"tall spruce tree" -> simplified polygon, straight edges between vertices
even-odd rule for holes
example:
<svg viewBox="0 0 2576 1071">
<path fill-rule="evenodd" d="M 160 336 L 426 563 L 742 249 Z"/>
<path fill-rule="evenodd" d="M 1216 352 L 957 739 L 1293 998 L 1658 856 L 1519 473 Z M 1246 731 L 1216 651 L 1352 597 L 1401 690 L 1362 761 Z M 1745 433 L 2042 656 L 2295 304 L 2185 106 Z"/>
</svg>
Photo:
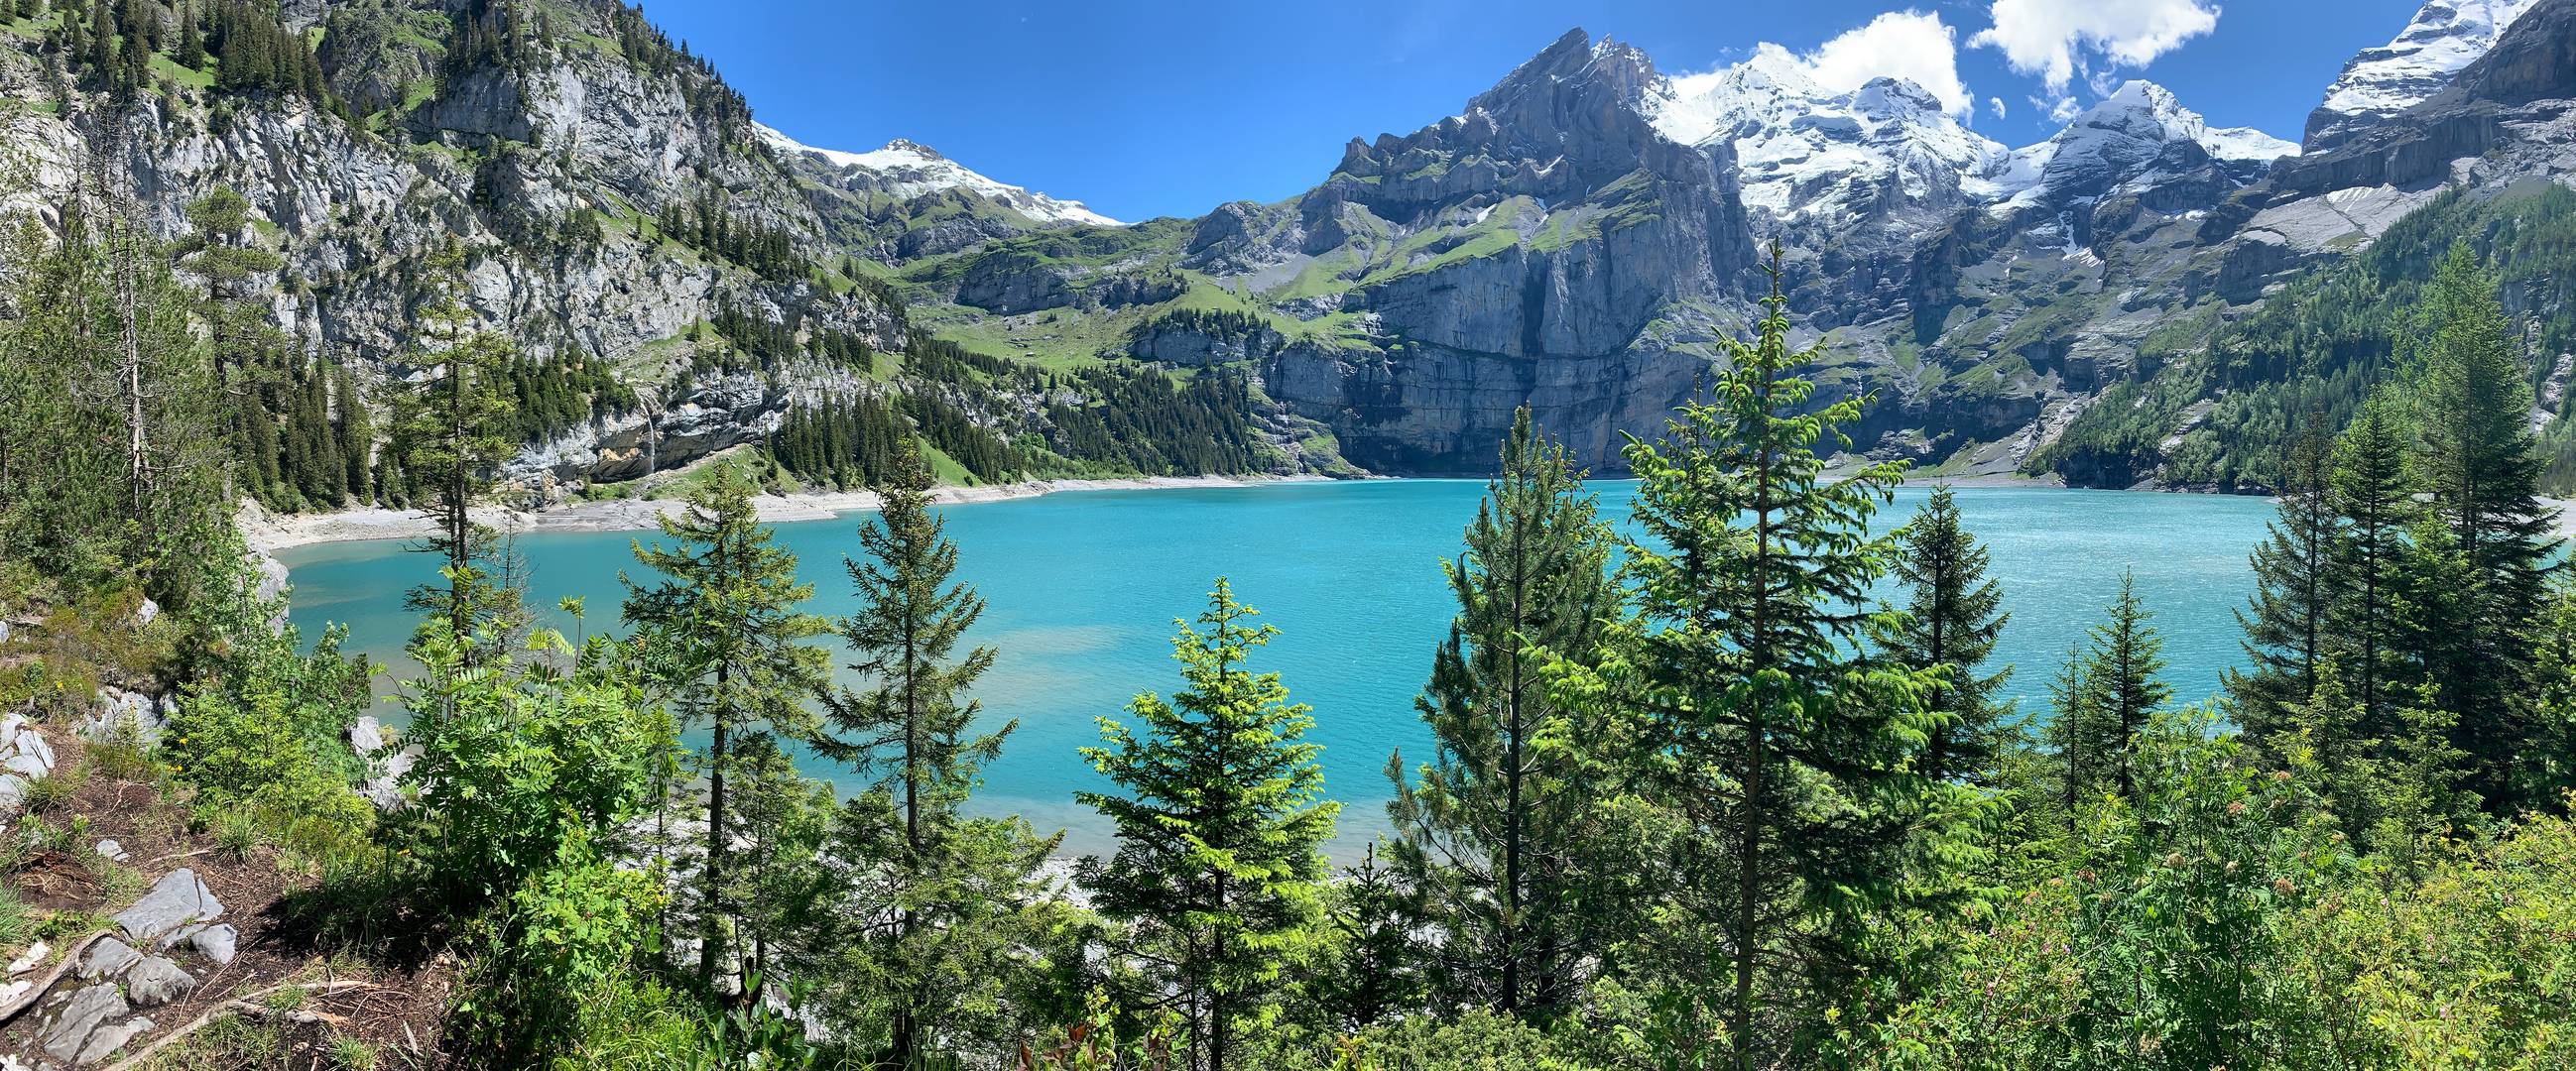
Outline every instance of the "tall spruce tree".
<svg viewBox="0 0 2576 1071">
<path fill-rule="evenodd" d="M 892 990 L 876 995 L 890 1004 L 887 1060 L 901 1067 L 930 1066 L 936 1039 L 972 1033 L 970 1016 L 997 1003 L 1028 940 L 1012 924 L 1034 896 L 1034 874 L 1060 838 L 1036 836 L 1022 819 L 967 818 L 962 811 L 985 763 L 997 758 L 1016 721 L 978 730 L 979 703 L 965 696 L 997 657 L 989 646 L 959 647 L 986 605 L 972 585 L 954 579 L 959 551 L 930 507 L 933 481 L 918 445 L 906 442 L 878 490 L 880 513 L 859 528 L 863 557 L 844 560 L 860 609 L 837 626 L 858 659 L 849 666 L 865 684 L 835 691 L 827 709 L 833 735 L 818 750 L 854 765 L 871 780 L 867 792 L 845 808 L 838 837 L 845 856 L 882 861 L 882 868 L 862 876 L 863 915 L 892 921 L 860 932 L 853 949 L 868 960 L 867 974 Z"/>
<path fill-rule="evenodd" d="M 2012 671 L 2008 665 L 1990 674 L 1982 672 L 2007 621 L 2000 584 L 1988 576 L 1989 552 L 1963 526 L 1953 490 L 1940 485 L 1898 536 L 1899 551 L 1892 568 L 1907 592 L 1904 611 L 1878 630 L 1877 641 L 1890 658 L 1912 669 L 1944 674 L 1923 701 L 1926 711 L 1936 716 L 1918 766 L 1929 776 L 1986 785 L 1995 773 L 2007 707 L 1993 696 Z"/>
<path fill-rule="evenodd" d="M 2329 648 L 2342 669 L 2342 683 L 2360 709 L 2357 731 L 2367 737 L 2391 730 L 2404 674 L 2401 611 L 2408 582 L 2406 571 L 2407 532 L 2420 512 L 2410 471 L 2402 399 L 2384 389 L 2367 397 L 2336 443 L 2328 490 L 2328 506 L 2335 516 L 2339 535 L 2330 545 Z"/>
<path fill-rule="evenodd" d="M 2259 740 L 2285 727 L 2290 709 L 2308 702 L 2330 637 L 2329 620 L 2334 593 L 2331 560 L 2342 535 L 2342 523 L 2333 506 L 2329 483 L 2331 444 L 2323 410 L 2311 406 L 2291 440 L 2278 482 L 2277 514 L 2250 558 L 2257 586 L 2247 606 L 2236 611 L 2250 668 L 2229 671 L 2224 681 L 2234 704 L 2235 721 L 2250 736 Z"/>
<path fill-rule="evenodd" d="M 1435 944 L 1438 982 L 1450 1002 L 1469 1001 L 1539 1019 L 1562 1010 L 1578 995 L 1603 935 L 1587 923 L 1578 901 L 1583 819 L 1591 801 L 1572 752 L 1581 736 L 1549 693 L 1540 662 L 1547 657 L 1586 658 L 1616 597 L 1606 578 L 1608 535 L 1563 448 L 1543 438 L 1522 408 L 1502 449 L 1500 468 L 1465 535 L 1466 552 L 1443 568 L 1459 607 L 1447 638 L 1435 653 L 1430 683 L 1415 705 L 1435 737 L 1434 758 L 1409 776 L 1399 752 L 1387 765 L 1397 790 L 1388 810 L 1399 835 L 1390 848 L 1390 869 L 1421 894 L 1444 938 Z"/>
<path fill-rule="evenodd" d="M 2533 402 L 2520 346 L 2497 297 L 2496 284 L 2463 241 L 2446 254 L 2422 300 L 2427 333 L 2417 347 L 2423 468 L 2432 503 L 2473 575 L 2463 632 L 2458 634 L 2460 664 L 2441 675 L 2443 703 L 2457 719 L 2454 740 L 2472 759 L 2468 786 L 2481 797 L 2510 806 L 2516 743 L 2525 734 L 2512 723 L 2513 695 L 2531 661 L 2527 632 L 2541 601 L 2557 541 L 2552 534 L 2557 511 L 2542 501 L 2537 485 L 2546 462 L 2538 456 L 2530 416 Z"/>
<path fill-rule="evenodd" d="M 1280 980 L 1283 964 L 1307 953 L 1322 912 L 1321 883 L 1328 868 L 1317 847 L 1332 834 L 1338 804 L 1322 799 L 1321 745 L 1303 739 L 1314 722 L 1306 705 L 1292 704 L 1276 673 L 1254 673 L 1248 660 L 1277 630 L 1249 623 L 1256 611 L 1235 601 L 1230 585 L 1220 577 L 1196 623 L 1180 622 L 1173 649 L 1187 687 L 1170 697 L 1141 694 L 1126 709 L 1137 726 L 1100 718 L 1103 745 L 1084 749 L 1085 757 L 1125 793 L 1080 792 L 1076 798 L 1112 820 L 1120 845 L 1111 859 L 1086 859 L 1081 877 L 1103 915 L 1130 924 L 1131 954 L 1156 988 L 1143 999 L 1174 1008 L 1186 1023 L 1191 1067 L 1212 1071 L 1238 1065 L 1237 1040 L 1269 1023 L 1279 1010 L 1268 998 Z"/>
<path fill-rule="evenodd" d="M 1877 960 L 1866 921 L 1909 900 L 1954 832 L 1946 807 L 1970 794 L 1919 772 L 1920 744 L 1939 720 L 1921 704 L 1938 679 L 1871 652 L 1861 641 L 1888 622 L 1869 597 L 1898 552 L 1893 540 L 1866 530 L 1901 478 L 1901 463 L 1876 463 L 1829 480 L 1817 444 L 1844 442 L 1836 428 L 1861 417 L 1864 398 L 1812 407 L 1813 383 L 1789 374 L 1818 355 L 1792 349 L 1776 244 L 1768 266 L 1773 285 L 1753 341 L 1730 341 L 1708 403 L 1685 405 L 1656 444 L 1631 439 L 1625 457 L 1639 480 L 1633 513 L 1640 533 L 1624 546 L 1636 615 L 1612 629 L 1600 671 L 1573 670 L 1567 686 L 1636 720 L 1645 739 L 1639 772 L 1671 814 L 1656 931 L 1639 935 L 1630 954 L 1658 964 L 1668 1015 L 1660 1045 L 1705 1066 L 1765 1067 L 1799 1058 Z"/>
<path fill-rule="evenodd" d="M 803 642 L 826 631 L 825 621 L 798 609 L 811 595 L 811 586 L 796 582 L 796 556 L 774 543 L 772 531 L 758 522 L 752 500 L 754 485 L 735 465 L 725 465 L 691 495 L 685 514 L 661 518 L 661 534 L 672 546 L 633 544 L 636 560 L 668 579 L 647 588 L 626 579 L 625 620 L 653 633 L 661 650 L 674 652 L 670 682 L 683 723 L 703 723 L 711 734 L 700 764 L 707 783 L 705 846 L 698 862 L 700 981 L 712 988 L 728 955 L 728 929 L 737 917 L 728 870 L 734 850 L 727 780 L 736 771 L 741 738 L 813 739 L 819 729 L 805 702 L 825 686 L 828 660 L 822 651 Z"/>
</svg>

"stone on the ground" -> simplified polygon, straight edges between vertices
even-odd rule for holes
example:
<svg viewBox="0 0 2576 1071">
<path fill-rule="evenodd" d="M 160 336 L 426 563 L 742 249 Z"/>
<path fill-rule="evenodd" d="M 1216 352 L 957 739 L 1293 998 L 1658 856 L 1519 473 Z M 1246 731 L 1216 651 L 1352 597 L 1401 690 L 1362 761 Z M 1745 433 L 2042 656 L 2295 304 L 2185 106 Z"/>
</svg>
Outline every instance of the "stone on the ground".
<svg viewBox="0 0 2576 1071">
<path fill-rule="evenodd" d="M 134 1036 L 152 1028 L 152 1021 L 139 1017 L 119 1023 L 132 1009 L 114 983 L 100 983 L 80 990 L 58 1009 L 39 1031 L 39 1043 L 44 1052 L 53 1059 L 76 1065 L 95 1064 L 112 1054 Z"/>
<path fill-rule="evenodd" d="M 55 763 L 54 753 L 41 734 L 18 713 L 0 719 L 0 769 L 26 783 L 48 776 Z"/>
<path fill-rule="evenodd" d="M 148 941 L 188 924 L 213 920 L 221 916 L 224 907 L 190 868 L 180 868 L 166 875 L 132 907 L 112 918 L 132 941 Z"/>
<path fill-rule="evenodd" d="M 0 812 L 14 813 L 22 807 L 27 790 L 28 781 L 14 774 L 0 773 Z"/>
<path fill-rule="evenodd" d="M 161 615 L 161 607 L 148 597 L 141 600 L 134 613 L 133 624 L 137 631 L 148 627 Z"/>
<path fill-rule="evenodd" d="M 96 854 L 113 861 L 124 862 L 130 858 L 130 854 L 115 839 L 102 839 L 95 847 Z"/>
<path fill-rule="evenodd" d="M 239 933 L 233 925 L 221 924 L 204 928 L 192 935 L 190 942 L 197 951 L 216 964 L 227 964 L 235 957 Z"/>
<path fill-rule="evenodd" d="M 50 945 L 40 939 L 23 952 L 19 957 L 8 964 L 7 973 L 11 975 L 23 973 L 44 962 L 50 955 Z"/>
<path fill-rule="evenodd" d="M 156 744 L 174 706 L 166 697 L 158 700 L 140 693 L 116 687 L 103 687 L 96 692 L 97 710 L 82 719 L 78 732 L 87 739 L 102 742 L 128 742 L 145 745 Z"/>
<path fill-rule="evenodd" d="M 104 937 L 93 944 L 77 968 L 78 976 L 84 980 L 94 980 L 119 974 L 140 958 L 140 953 L 124 942 L 112 937 Z"/>
<path fill-rule="evenodd" d="M 197 980 L 170 960 L 157 956 L 144 957 L 126 969 L 124 979 L 127 993 L 135 1006 L 143 1008 L 155 1007 L 187 995 L 197 986 Z"/>
</svg>

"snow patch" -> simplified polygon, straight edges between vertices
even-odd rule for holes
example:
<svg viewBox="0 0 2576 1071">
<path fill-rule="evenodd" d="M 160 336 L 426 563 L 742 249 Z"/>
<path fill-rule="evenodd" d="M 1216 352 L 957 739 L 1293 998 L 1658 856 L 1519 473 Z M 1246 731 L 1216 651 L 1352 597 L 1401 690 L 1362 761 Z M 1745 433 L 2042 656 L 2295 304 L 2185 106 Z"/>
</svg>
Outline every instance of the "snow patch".
<svg viewBox="0 0 2576 1071">
<path fill-rule="evenodd" d="M 1082 224 L 1104 226 L 1124 226 L 1120 222 L 1090 210 L 1079 201 L 1064 200 L 994 180 L 954 162 L 930 148 L 899 138 L 874 151 L 858 153 L 807 146 L 764 124 L 755 124 L 760 136 L 779 152 L 809 154 L 839 168 L 858 168 L 880 177 L 892 193 L 905 199 L 962 187 L 1042 224 Z"/>
</svg>

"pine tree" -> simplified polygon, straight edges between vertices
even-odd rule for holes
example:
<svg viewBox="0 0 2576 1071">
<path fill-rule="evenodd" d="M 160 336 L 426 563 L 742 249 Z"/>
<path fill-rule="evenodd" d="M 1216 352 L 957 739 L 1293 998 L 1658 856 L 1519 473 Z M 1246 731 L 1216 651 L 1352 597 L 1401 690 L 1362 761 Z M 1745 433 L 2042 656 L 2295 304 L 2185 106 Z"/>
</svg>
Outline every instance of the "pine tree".
<svg viewBox="0 0 2576 1071">
<path fill-rule="evenodd" d="M 2537 454 L 2530 418 L 2533 402 L 2519 347 L 2496 295 L 2496 285 L 2464 242 L 2458 242 L 2440 264 L 2422 300 L 2430 331 L 2418 348 L 2424 470 L 2434 506 L 2473 573 L 2472 603 L 2461 639 L 2471 671 L 2442 681 L 2444 705 L 2458 718 L 2454 741 L 2472 757 L 2471 789 L 2491 801 L 2506 802 L 2512 790 L 2513 747 L 2523 732 L 2510 723 L 2513 693 L 2530 661 L 2525 633 L 2540 604 L 2556 541 L 2551 534 L 2557 512 L 2539 498 L 2538 482 L 2545 463 Z"/>
<path fill-rule="evenodd" d="M 1568 686 L 1635 720 L 1645 738 L 1638 775 L 1656 783 L 1672 834 L 1658 851 L 1671 870 L 1638 881 L 1662 893 L 1652 932 L 1638 935 L 1629 954 L 1654 964 L 1667 976 L 1662 1048 L 1746 1069 L 1774 1064 L 1803 1047 L 1878 960 L 1859 920 L 1909 901 L 1932 874 L 1970 790 L 1925 777 L 1914 767 L 1935 717 L 1920 702 L 1937 678 L 1879 657 L 1862 643 L 1889 615 L 1870 609 L 1873 585 L 1888 573 L 1898 548 L 1866 527 L 1901 478 L 1901 463 L 1877 463 L 1830 480 L 1816 448 L 1863 413 L 1860 397 L 1812 408 L 1813 383 L 1789 375 L 1818 355 L 1792 349 L 1775 244 L 1768 267 L 1773 284 L 1753 341 L 1729 341 L 1707 403 L 1684 405 L 1658 444 L 1632 440 L 1625 456 L 1638 481 L 1634 510 L 1639 535 L 1624 546 L 1636 616 L 1613 629 L 1597 680 L 1577 668 Z"/>
<path fill-rule="evenodd" d="M 797 608 L 811 596 L 811 586 L 796 582 L 796 556 L 773 542 L 773 532 L 758 522 L 752 500 L 754 485 L 735 465 L 725 465 L 691 495 L 685 514 L 661 519 L 661 534 L 672 546 L 632 546 L 637 561 L 668 579 L 648 588 L 628 580 L 624 617 L 631 624 L 651 632 L 679 656 L 669 675 L 684 723 L 705 723 L 711 735 L 700 765 L 708 785 L 704 847 L 698 875 L 701 984 L 714 988 L 720 964 L 727 963 L 728 927 L 739 911 L 729 892 L 729 866 L 733 851 L 727 788 L 744 738 L 813 739 L 819 730 L 804 701 L 823 690 L 827 657 L 804 641 L 827 631 L 824 621 Z"/>
<path fill-rule="evenodd" d="M 2251 737 L 2260 740 L 2281 727 L 2288 708 L 2308 701 L 2330 637 L 2328 621 L 2334 594 L 2330 562 L 2343 533 L 2328 488 L 2329 439 L 2322 410 L 2311 407 L 2291 443 L 2279 482 L 2278 514 L 2250 558 L 2257 586 L 2246 608 L 2236 611 L 2250 670 L 2228 672 L 2225 683 L 2234 703 L 2235 722 Z"/>
<path fill-rule="evenodd" d="M 184 2 L 178 8 L 177 16 L 179 36 L 174 59 L 182 68 L 191 71 L 201 70 L 206 58 L 203 37 L 199 27 L 199 15 Z"/>
<path fill-rule="evenodd" d="M 2011 672 L 2009 665 L 1991 674 L 1980 674 L 2006 623 L 2000 585 L 1986 574 L 1990 558 L 1986 549 L 1963 526 L 1953 490 L 1940 485 L 1898 537 L 1900 552 L 1892 568 L 1908 594 L 1904 614 L 1879 632 L 1878 641 L 1889 658 L 1918 671 L 1940 670 L 1945 676 L 1923 700 L 1926 711 L 1942 719 L 1931 730 L 1918 767 L 1929 776 L 1980 784 L 1991 783 L 1999 754 L 2001 723 L 2009 708 L 1992 697 Z"/>
<path fill-rule="evenodd" d="M 2107 609 L 2107 621 L 2093 628 L 2084 670 L 2101 713 L 2098 732 L 2105 735 L 2089 743 L 2094 754 L 2110 757 L 2114 784 L 2122 796 L 2136 798 L 2136 771 L 2132 757 L 2134 741 L 2153 715 L 2171 700 L 2171 689 L 2158 677 L 2166 664 L 2162 656 L 2163 639 L 2150 623 L 2152 616 L 2136 593 L 2134 573 L 2123 573 L 2119 594 Z"/>
<path fill-rule="evenodd" d="M 2095 791 L 2105 770 L 2111 768 L 2117 757 L 2103 750 L 2113 734 L 2104 728 L 2107 709 L 2098 683 L 2088 672 L 2083 644 L 2071 644 L 2048 688 L 2053 716 L 2040 735 L 2049 753 L 2048 771 L 2056 782 L 2053 797 L 2070 829 L 2075 825 L 2084 799 Z"/>
<path fill-rule="evenodd" d="M 2391 727 L 2400 678 L 2400 610 L 2407 584 L 2404 566 L 2407 530 L 2419 512 L 2409 471 L 2403 419 L 2397 396 L 2383 391 L 2366 399 L 2335 445 L 2327 502 L 2336 519 L 2338 535 L 2330 545 L 2329 648 L 2343 667 L 2343 683 L 2361 709 L 2359 732 L 2370 736 Z"/>
<path fill-rule="evenodd" d="M 1087 759 L 1127 794 L 1077 793 L 1077 799 L 1111 819 L 1121 845 L 1111 860 L 1087 859 L 1081 874 L 1100 912 L 1130 924 L 1150 979 L 1177 1004 L 1187 1026 L 1193 1067 L 1221 1071 L 1236 1061 L 1235 1041 L 1278 1011 L 1266 998 L 1280 979 L 1283 962 L 1303 955 L 1320 915 L 1325 862 L 1317 847 L 1331 835 L 1339 805 L 1323 799 L 1318 745 L 1302 739 L 1313 723 L 1307 706 L 1291 703 L 1276 674 L 1253 673 L 1247 661 L 1277 630 L 1248 623 L 1255 611 L 1235 601 L 1230 586 L 1220 578 L 1196 624 L 1182 623 L 1173 648 L 1187 688 L 1169 698 L 1144 693 L 1126 708 L 1137 728 L 1102 717 L 1103 746 L 1083 749 Z"/>
<path fill-rule="evenodd" d="M 1576 898 L 1581 821 L 1589 801 L 1564 747 L 1542 748 L 1538 740 L 1574 731 L 1548 693 L 1541 663 L 1546 656 L 1587 657 L 1614 597 L 1606 578 L 1608 536 L 1562 447 L 1543 438 L 1522 408 L 1502 449 L 1500 468 L 1465 535 L 1466 552 L 1443 567 L 1460 609 L 1435 657 L 1430 683 L 1415 705 L 1436 739 L 1434 757 L 1408 779 L 1401 754 L 1390 756 L 1388 771 L 1397 788 L 1388 810 L 1400 836 L 1390 847 L 1392 870 L 1421 892 L 1444 932 L 1437 946 L 1440 983 L 1449 997 L 1543 1018 L 1565 1007 L 1577 994 L 1602 936 L 1586 925 Z"/>
<path fill-rule="evenodd" d="M 930 507 L 933 479 L 917 448 L 900 451 L 885 482 L 879 485 L 880 513 L 859 528 L 863 558 L 844 561 L 861 609 L 837 628 L 858 659 L 849 666 L 868 686 L 835 691 L 827 714 L 834 736 L 817 750 L 856 766 L 872 782 L 844 814 L 841 846 L 848 857 L 883 861 L 884 868 L 864 878 L 865 917 L 891 917 L 893 926 L 859 935 L 874 976 L 893 981 L 888 1062 L 908 1068 L 931 1064 L 935 1039 L 971 1034 L 966 1017 L 997 1002 L 1024 936 L 1010 924 L 1034 894 L 1033 876 L 1059 839 L 1037 837 L 1021 819 L 970 819 L 961 813 L 985 763 L 998 756 L 1016 721 L 976 732 L 980 704 L 963 698 L 997 656 L 991 647 L 958 648 L 986 605 L 971 585 L 953 581 L 959 551 Z"/>
<path fill-rule="evenodd" d="M 375 493 L 372 480 L 373 428 L 364 400 L 358 392 L 354 378 L 344 366 L 335 369 L 334 393 L 338 402 L 333 428 L 336 448 L 343 462 L 342 485 L 348 495 L 361 504 L 373 502 Z"/>
</svg>

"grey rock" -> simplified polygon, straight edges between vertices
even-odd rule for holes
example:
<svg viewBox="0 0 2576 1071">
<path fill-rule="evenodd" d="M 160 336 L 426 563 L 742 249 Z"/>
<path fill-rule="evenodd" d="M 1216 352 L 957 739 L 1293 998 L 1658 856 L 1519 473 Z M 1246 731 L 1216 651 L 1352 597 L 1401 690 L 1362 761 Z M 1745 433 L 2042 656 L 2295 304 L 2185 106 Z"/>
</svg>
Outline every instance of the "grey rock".
<svg viewBox="0 0 2576 1071">
<path fill-rule="evenodd" d="M 115 861 L 122 862 L 130 859 L 130 853 L 125 850 L 118 841 L 111 839 L 105 839 L 98 842 L 94 849 L 97 854 L 104 858 Z"/>
<path fill-rule="evenodd" d="M 117 975 L 125 970 L 140 958 L 141 954 L 124 942 L 112 937 L 106 937 L 93 944 L 77 968 L 78 976 L 85 980 L 94 980 Z"/>
<path fill-rule="evenodd" d="M 199 930 L 190 939 L 191 945 L 200 953 L 216 964 L 228 964 L 236 954 L 239 932 L 231 924 L 219 924 Z"/>
<path fill-rule="evenodd" d="M 192 940 L 194 936 L 206 928 L 205 923 L 192 923 L 169 930 L 152 943 L 154 952 L 166 952 Z"/>
<path fill-rule="evenodd" d="M 99 742 L 129 742 L 148 746 L 157 742 L 167 723 L 169 706 L 153 697 L 117 687 L 105 687 L 96 692 L 97 710 L 82 719 L 77 731 L 86 739 Z"/>
<path fill-rule="evenodd" d="M 370 755 L 382 749 L 385 744 L 380 723 L 373 715 L 360 717 L 351 727 L 348 734 L 350 746 L 360 756 Z"/>
<path fill-rule="evenodd" d="M 15 774 L 0 773 L 0 813 L 15 812 L 23 806 L 28 786 L 28 780 Z"/>
<path fill-rule="evenodd" d="M 158 619 L 161 613 L 161 607 L 148 597 L 141 600 L 133 615 L 132 624 L 135 629 L 140 630 L 148 627 Z"/>
<path fill-rule="evenodd" d="M 124 976 L 126 991 L 130 1000 L 136 1007 L 145 1008 L 156 1007 L 184 996 L 193 991 L 198 983 L 197 979 L 166 958 L 148 955 L 127 967 Z"/>
<path fill-rule="evenodd" d="M 133 1009 L 114 983 L 101 983 L 79 990 L 53 1012 L 38 1031 L 38 1044 L 49 1057 L 76 1066 L 94 1064 L 107 1058 L 134 1036 L 152 1028 L 152 1022 L 143 1018 L 126 1019 Z"/>
<path fill-rule="evenodd" d="M 150 941 L 189 923 L 210 921 L 220 917 L 225 908 L 191 869 L 181 868 L 166 875 L 132 907 L 112 918 L 132 941 Z"/>
</svg>

